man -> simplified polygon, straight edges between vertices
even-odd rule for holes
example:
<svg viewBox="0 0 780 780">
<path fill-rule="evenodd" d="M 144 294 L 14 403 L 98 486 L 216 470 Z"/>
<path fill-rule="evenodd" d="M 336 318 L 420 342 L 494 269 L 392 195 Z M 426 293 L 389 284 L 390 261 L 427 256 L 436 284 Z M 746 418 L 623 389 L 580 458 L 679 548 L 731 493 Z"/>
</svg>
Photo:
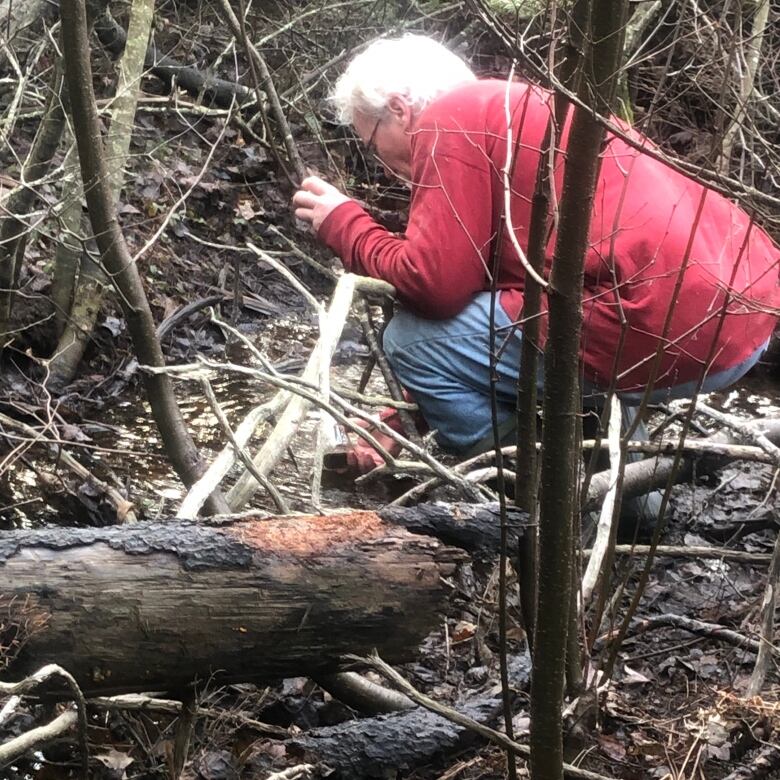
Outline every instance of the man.
<svg viewBox="0 0 780 780">
<path fill-rule="evenodd" d="M 391 171 L 412 185 L 408 226 L 403 237 L 389 233 L 352 200 L 318 177 L 308 177 L 293 198 L 296 216 L 311 223 L 319 239 L 339 255 L 348 271 L 384 279 L 395 286 L 403 308 L 386 329 L 384 344 L 390 363 L 446 449 L 465 453 L 486 440 L 491 430 L 489 367 L 490 267 L 498 251 L 497 287 L 501 292 L 495 322 L 505 333 L 519 323 L 499 362 L 498 402 L 502 420 L 513 415 L 523 317 L 524 266 L 507 230 L 512 229 L 523 253 L 527 247 L 532 198 L 543 139 L 552 111 L 552 94 L 521 82 L 479 81 L 460 59 L 429 38 L 411 36 L 376 42 L 353 60 L 336 86 L 333 99 L 342 121 L 350 122 L 367 147 Z M 608 133 L 593 208 L 589 248 L 585 260 L 582 350 L 583 388 L 594 397 L 613 386 L 626 404 L 638 404 L 650 381 L 653 400 L 690 396 L 703 374 L 705 392 L 724 387 L 739 379 L 757 362 L 772 333 L 778 301 L 778 249 L 758 226 L 731 202 Z M 508 115 L 513 135 L 510 215 L 505 213 L 503 169 L 506 163 Z M 556 143 L 555 186 L 559 198 L 569 125 Z M 625 133 L 649 148 L 650 141 L 626 127 Z M 547 247 L 548 272 L 555 241 L 554 232 Z"/>
</svg>

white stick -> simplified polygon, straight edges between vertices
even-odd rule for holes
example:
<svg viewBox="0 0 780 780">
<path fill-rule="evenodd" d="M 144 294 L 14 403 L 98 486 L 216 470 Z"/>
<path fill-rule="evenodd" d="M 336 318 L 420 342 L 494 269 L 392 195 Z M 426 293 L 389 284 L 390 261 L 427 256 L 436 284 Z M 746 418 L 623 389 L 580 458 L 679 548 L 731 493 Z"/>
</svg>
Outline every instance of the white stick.
<svg viewBox="0 0 780 780">
<path fill-rule="evenodd" d="M 44 726 L 34 728 L 0 745 L 0 766 L 3 766 L 37 746 L 48 742 L 72 728 L 78 722 L 78 716 L 75 710 L 67 710 L 52 721 Z"/>
<path fill-rule="evenodd" d="M 255 457 L 254 464 L 259 472 L 267 476 L 281 457 L 311 405 L 311 401 L 295 395 L 288 403 L 276 426 Z M 334 351 L 349 312 L 355 289 L 355 276 L 351 274 L 344 274 L 337 283 L 325 323 L 325 330 L 329 335 L 328 352 L 328 360 Z M 234 511 L 246 505 L 257 489 L 257 482 L 248 472 L 244 472 L 235 485 L 227 494 L 228 503 Z M 316 382 L 322 362 L 321 355 L 322 346 L 318 344 L 310 357 L 302 376 L 303 381 Z"/>
<path fill-rule="evenodd" d="M 588 564 L 582 580 L 581 592 L 582 606 L 586 605 L 589 601 L 595 588 L 608 546 L 611 534 L 618 479 L 621 465 L 620 439 L 621 425 L 621 403 L 613 393 L 610 399 L 610 414 L 608 428 L 608 441 L 610 460 L 610 485 L 601 508 L 596 537 Z"/>
</svg>

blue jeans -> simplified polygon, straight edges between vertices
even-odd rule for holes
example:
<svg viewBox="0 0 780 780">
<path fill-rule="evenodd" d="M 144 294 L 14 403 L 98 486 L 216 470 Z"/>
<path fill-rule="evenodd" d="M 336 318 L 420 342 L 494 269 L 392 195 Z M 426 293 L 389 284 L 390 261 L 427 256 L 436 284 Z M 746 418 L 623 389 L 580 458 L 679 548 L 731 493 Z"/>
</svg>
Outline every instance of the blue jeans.
<svg viewBox="0 0 780 780">
<path fill-rule="evenodd" d="M 467 452 L 489 435 L 492 428 L 490 397 L 490 346 L 489 342 L 490 294 L 485 292 L 477 295 L 464 310 L 454 317 L 446 320 L 427 320 L 404 310 L 397 312 L 384 332 L 384 350 L 400 382 L 413 396 L 429 426 L 437 431 L 437 440 L 441 446 L 454 452 Z M 499 424 L 514 415 L 522 336 L 497 301 L 495 313 L 497 350 L 501 353 L 497 368 L 498 381 L 496 387 Z M 721 389 L 738 380 L 757 362 L 766 347 L 762 347 L 739 366 L 705 377 L 703 393 Z M 650 402 L 657 402 L 691 396 L 697 383 L 693 381 L 670 388 L 657 388 L 651 393 Z M 583 388 L 586 406 L 600 406 L 604 399 L 598 390 L 586 382 Z M 627 393 L 619 396 L 624 403 L 629 405 L 641 403 L 642 393 Z M 544 372 L 543 358 L 540 354 L 536 386 L 542 389 Z"/>
</svg>

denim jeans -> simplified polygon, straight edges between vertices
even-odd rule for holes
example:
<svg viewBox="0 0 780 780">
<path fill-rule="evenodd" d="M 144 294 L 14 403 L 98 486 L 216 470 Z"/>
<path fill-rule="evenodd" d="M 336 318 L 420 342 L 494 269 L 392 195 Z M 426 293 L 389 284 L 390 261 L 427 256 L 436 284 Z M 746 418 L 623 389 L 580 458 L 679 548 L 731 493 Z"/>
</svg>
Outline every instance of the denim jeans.
<svg viewBox="0 0 780 780">
<path fill-rule="evenodd" d="M 486 292 L 477 295 L 464 310 L 454 317 L 446 320 L 428 320 L 401 309 L 393 318 L 384 333 L 384 347 L 388 358 L 401 384 L 412 394 L 429 426 L 437 431 L 437 440 L 442 447 L 454 452 L 467 452 L 489 435 L 492 427 L 490 396 L 490 346 L 489 342 L 490 294 Z M 498 381 L 496 387 L 499 424 L 514 415 L 522 334 L 519 329 L 512 329 L 512 323 L 497 301 L 495 313 L 497 350 L 501 353 L 497 368 Z M 721 389 L 738 380 L 757 362 L 765 347 L 736 367 L 705 377 L 703 393 Z M 651 402 L 690 397 L 697 383 L 693 381 L 670 388 L 656 388 L 650 396 Z M 604 400 L 598 389 L 586 382 L 583 388 L 586 406 L 599 407 Z M 628 405 L 641 403 L 642 393 L 620 394 L 621 400 Z M 540 354 L 537 384 L 541 391 L 544 373 L 543 358 Z"/>
</svg>

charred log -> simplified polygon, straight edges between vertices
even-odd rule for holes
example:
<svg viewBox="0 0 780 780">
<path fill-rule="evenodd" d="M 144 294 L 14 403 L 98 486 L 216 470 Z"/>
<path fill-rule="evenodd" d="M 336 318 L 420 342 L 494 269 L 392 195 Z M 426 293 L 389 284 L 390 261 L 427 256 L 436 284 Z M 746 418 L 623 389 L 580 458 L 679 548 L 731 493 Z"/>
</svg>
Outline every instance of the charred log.
<svg viewBox="0 0 780 780">
<path fill-rule="evenodd" d="M 176 688 L 216 675 L 223 680 L 261 680 L 332 672 L 346 653 L 368 653 L 374 648 L 395 661 L 408 659 L 421 639 L 438 624 L 448 595 L 444 580 L 463 555 L 430 538 L 417 537 L 385 523 L 373 512 L 358 512 L 347 515 L 246 520 L 216 527 L 189 522 L 147 523 L 108 529 L 54 529 L 7 532 L 0 541 L 1 667 L 11 680 L 54 660 L 71 672 L 86 693 Z"/>
<path fill-rule="evenodd" d="M 251 90 L 234 82 L 216 78 L 192 66 L 182 65 L 159 51 L 153 37 L 150 40 L 145 60 L 145 68 L 162 81 L 169 90 L 178 88 L 199 99 L 206 105 L 228 108 L 232 105 L 240 106 L 250 101 L 252 96 Z M 95 30 L 102 46 L 114 56 L 119 56 L 124 50 L 127 35 L 124 30 L 107 10 L 95 21 Z"/>
<path fill-rule="evenodd" d="M 342 780 L 362 780 L 366 778 L 387 778 L 390 770 L 407 771 L 474 744 L 476 737 L 465 728 L 421 707 L 408 711 L 360 720 L 349 721 L 339 725 L 315 729 L 287 743 L 291 754 L 312 763 L 322 763 L 335 771 L 332 777 Z M 463 712 L 483 724 L 495 722 L 500 713 L 501 701 L 494 697 L 484 697 L 463 706 Z"/>
</svg>

